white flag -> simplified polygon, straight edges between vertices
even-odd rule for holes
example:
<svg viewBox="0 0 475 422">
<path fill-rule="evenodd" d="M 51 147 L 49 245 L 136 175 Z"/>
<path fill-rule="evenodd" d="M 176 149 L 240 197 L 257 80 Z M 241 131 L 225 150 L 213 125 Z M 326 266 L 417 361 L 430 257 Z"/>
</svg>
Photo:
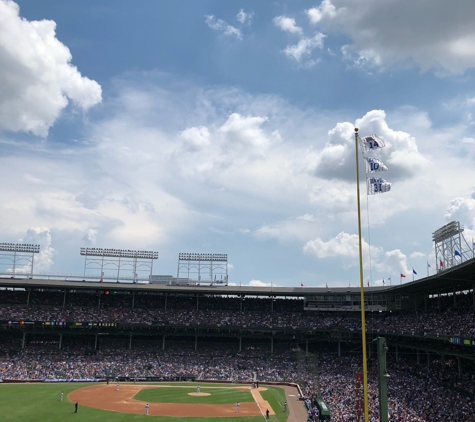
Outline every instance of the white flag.
<svg viewBox="0 0 475 422">
<path fill-rule="evenodd" d="M 384 179 L 375 177 L 369 177 L 371 178 L 367 178 L 367 194 L 370 195 L 378 194 L 388 192 L 391 190 L 391 185 L 390 183 L 385 181 Z"/>
<path fill-rule="evenodd" d="M 362 152 L 363 153 L 365 153 L 369 151 L 373 151 L 384 147 L 385 145 L 384 141 L 379 138 L 375 135 L 370 135 L 372 136 L 359 137 L 360 144 Z"/>
<path fill-rule="evenodd" d="M 387 171 L 388 169 L 383 163 L 380 159 L 371 157 L 364 157 L 366 161 L 366 173 L 373 173 L 381 171 Z"/>
</svg>

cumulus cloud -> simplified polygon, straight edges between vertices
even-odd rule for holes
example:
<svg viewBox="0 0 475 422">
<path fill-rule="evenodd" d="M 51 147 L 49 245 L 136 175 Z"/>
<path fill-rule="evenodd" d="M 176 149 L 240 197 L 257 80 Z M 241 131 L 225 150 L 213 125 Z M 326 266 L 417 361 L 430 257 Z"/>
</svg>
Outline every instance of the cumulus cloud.
<svg viewBox="0 0 475 422">
<path fill-rule="evenodd" d="M 217 19 L 214 15 L 205 15 L 205 23 L 213 30 L 220 32 L 226 36 L 233 36 L 240 40 L 243 38 L 242 33 L 239 29 L 229 24 L 225 21 L 221 19 Z"/>
<path fill-rule="evenodd" d="M 378 151 L 378 155 L 389 169 L 393 180 L 413 177 L 424 169 L 431 163 L 419 152 L 415 138 L 408 133 L 391 129 L 386 122 L 386 113 L 382 110 L 372 110 L 356 121 L 356 125 L 359 129 L 360 136 L 376 134 L 385 141 L 386 147 Z M 323 149 L 311 152 L 308 156 L 308 167 L 317 176 L 328 179 L 354 180 L 354 129 L 355 125 L 348 122 L 341 122 L 328 132 L 328 140 Z"/>
<path fill-rule="evenodd" d="M 21 243 L 36 244 L 40 244 L 40 252 L 34 256 L 34 273 L 44 272 L 50 270 L 54 263 L 52 257 L 53 259 L 54 250 L 52 246 L 52 238 L 50 230 L 47 228 L 41 228 L 37 227 L 28 229 L 28 230 L 23 239 L 20 240 Z M 26 271 L 30 269 L 25 267 Z"/>
<path fill-rule="evenodd" d="M 475 28 L 472 24 L 471 16 L 475 15 L 475 3 L 466 1 L 461 8 L 443 0 L 423 0 L 415 2 L 411 0 L 403 0 L 396 2 L 382 2 L 378 0 L 367 0 L 356 2 L 349 0 L 325 0 L 318 6 L 306 11 L 311 22 L 327 33 L 343 34 L 351 38 L 352 42 L 343 47 L 344 55 L 360 66 L 363 62 L 386 70 L 396 66 L 416 65 L 423 71 L 434 69 L 438 72 L 453 74 L 459 74 L 475 66 Z"/>
<path fill-rule="evenodd" d="M 294 34 L 298 34 L 301 35 L 302 33 L 302 28 L 296 25 L 295 19 L 294 18 L 290 18 L 283 15 L 282 16 L 278 16 L 273 19 L 274 24 L 278 27 L 284 31 Z"/>
<path fill-rule="evenodd" d="M 207 127 L 201 126 L 199 127 L 194 127 L 188 128 L 181 132 L 180 132 L 179 136 L 183 141 L 185 148 L 190 151 L 197 151 L 210 144 L 210 133 Z"/>
<path fill-rule="evenodd" d="M 69 49 L 56 38 L 56 23 L 50 20 L 30 21 L 20 17 L 18 5 L 11 0 L 0 0 L 0 84 L 2 91 L 0 98 L 0 130 L 21 131 L 30 132 L 36 135 L 45 136 L 70 100 L 85 110 L 101 102 L 101 86 L 96 82 L 81 75 L 77 68 L 71 64 L 72 57 Z"/>
<path fill-rule="evenodd" d="M 312 37 L 303 37 L 299 40 L 297 44 L 287 46 L 283 51 L 287 56 L 291 58 L 297 62 L 301 62 L 303 59 L 308 58 L 315 49 L 323 49 L 323 41 L 326 36 L 322 33 L 318 32 Z"/>
</svg>

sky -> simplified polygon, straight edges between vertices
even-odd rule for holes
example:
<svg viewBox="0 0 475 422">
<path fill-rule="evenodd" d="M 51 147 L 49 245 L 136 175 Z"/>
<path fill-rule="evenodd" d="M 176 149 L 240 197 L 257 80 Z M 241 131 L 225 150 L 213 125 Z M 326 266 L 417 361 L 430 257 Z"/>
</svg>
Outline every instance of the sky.
<svg viewBox="0 0 475 422">
<path fill-rule="evenodd" d="M 364 280 L 374 286 L 409 281 L 434 273 L 436 266 L 432 232 L 450 221 L 459 221 L 470 246 L 475 234 L 475 3 L 471 0 L 395 0 L 253 1 L 221 0 L 166 2 L 113 0 L 70 2 L 55 0 L 0 0 L 0 242 L 39 243 L 42 251 L 35 257 L 35 274 L 81 274 L 85 270 L 79 247 L 115 248 L 159 251 L 153 274 L 176 275 L 179 252 L 228 253 L 229 283 L 262 286 L 359 286 L 359 274 L 354 127 L 358 127 L 361 136 L 376 134 L 386 145 L 373 153 L 389 170 L 373 174 L 392 184 L 390 192 L 367 196 L 364 158 L 359 151 Z"/>
</svg>

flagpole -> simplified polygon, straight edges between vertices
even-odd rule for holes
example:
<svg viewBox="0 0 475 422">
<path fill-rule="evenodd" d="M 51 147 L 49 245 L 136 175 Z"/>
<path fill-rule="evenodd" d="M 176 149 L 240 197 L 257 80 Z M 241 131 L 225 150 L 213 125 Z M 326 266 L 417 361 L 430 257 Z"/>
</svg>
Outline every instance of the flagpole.
<svg viewBox="0 0 475 422">
<path fill-rule="evenodd" d="M 358 146 L 358 128 L 355 128 L 355 147 L 356 169 L 357 202 L 358 230 L 359 267 L 360 283 L 360 298 L 361 320 L 362 347 L 363 381 L 364 416 L 364 422 L 369 422 L 368 401 L 367 371 L 366 352 L 365 312 L 364 289 L 363 269 L 362 252 L 361 218 L 360 203 L 359 171 Z"/>
</svg>

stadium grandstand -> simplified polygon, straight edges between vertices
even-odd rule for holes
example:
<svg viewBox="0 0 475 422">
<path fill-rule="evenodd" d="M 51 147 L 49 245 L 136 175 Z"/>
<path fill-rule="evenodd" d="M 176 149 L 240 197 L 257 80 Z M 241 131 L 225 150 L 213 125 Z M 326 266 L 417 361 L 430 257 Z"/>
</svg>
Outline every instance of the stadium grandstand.
<svg viewBox="0 0 475 422">
<path fill-rule="evenodd" d="M 313 398 L 320 397 L 326 402 L 334 420 L 355 421 L 355 377 L 361 370 L 361 328 L 359 288 L 270 287 L 109 283 L 34 278 L 0 278 L 0 377 L 1 381 L 116 378 L 123 380 L 167 380 L 208 379 L 242 381 L 258 380 L 263 382 L 290 381 L 300 384 L 303 399 L 307 399 L 311 418 Z M 388 348 L 389 399 L 390 421 L 472 421 L 475 396 L 475 259 L 468 259 L 463 263 L 429 277 L 400 285 L 365 288 L 366 330 L 368 354 L 369 404 L 371 417 L 378 417 L 376 339 L 384 335 Z"/>
</svg>

